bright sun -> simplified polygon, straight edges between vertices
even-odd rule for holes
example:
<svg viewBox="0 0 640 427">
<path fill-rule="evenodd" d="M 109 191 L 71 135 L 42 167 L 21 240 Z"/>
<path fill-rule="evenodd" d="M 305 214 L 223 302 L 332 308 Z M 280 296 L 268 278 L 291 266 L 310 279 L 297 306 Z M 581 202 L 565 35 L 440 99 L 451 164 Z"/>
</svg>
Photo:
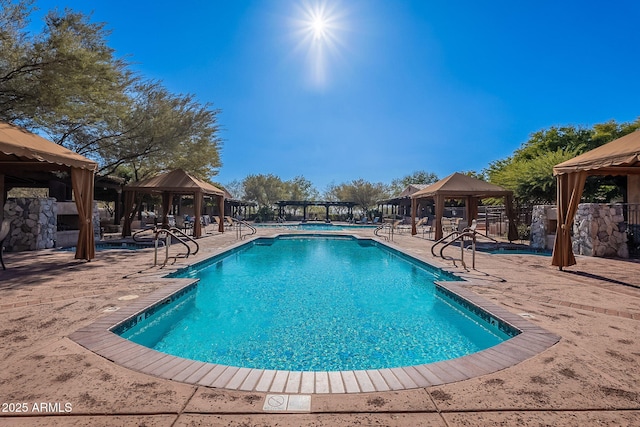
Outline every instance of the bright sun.
<svg viewBox="0 0 640 427">
<path fill-rule="evenodd" d="M 314 33 L 314 38 L 319 39 L 319 38 L 323 38 L 325 34 L 324 34 L 326 27 L 326 23 L 324 17 L 320 16 L 316 16 L 310 24 L 312 29 Z"/>
<path fill-rule="evenodd" d="M 343 10 L 337 9 L 337 3 L 329 0 L 318 0 L 315 2 L 305 1 L 298 6 L 298 17 L 293 20 L 294 31 L 293 35 L 297 40 L 297 48 L 306 51 L 311 79 L 315 86 L 324 86 L 327 82 L 327 75 L 330 59 L 339 54 L 339 48 L 342 43 L 341 36 L 345 26 Z"/>
</svg>

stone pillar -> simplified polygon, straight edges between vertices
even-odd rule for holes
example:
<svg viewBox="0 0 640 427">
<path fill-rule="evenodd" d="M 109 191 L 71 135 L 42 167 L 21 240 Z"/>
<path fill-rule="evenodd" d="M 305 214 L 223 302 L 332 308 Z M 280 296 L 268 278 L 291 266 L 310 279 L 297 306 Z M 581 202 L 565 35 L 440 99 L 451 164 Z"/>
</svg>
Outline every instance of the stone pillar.
<svg viewBox="0 0 640 427">
<path fill-rule="evenodd" d="M 4 243 L 5 247 L 8 251 L 16 251 L 35 250 L 49 248 L 54 248 L 56 237 L 57 218 L 56 201 L 54 198 L 12 198 L 7 200 L 4 206 L 4 217 L 11 220 L 11 231 Z"/>
<path fill-rule="evenodd" d="M 555 205 L 534 205 L 532 212 L 532 220 L 530 236 L 530 247 L 537 249 L 552 249 L 553 247 L 557 225 L 557 209 Z"/>
<path fill-rule="evenodd" d="M 4 218 L 4 210 L 5 190 L 5 176 L 4 174 L 0 174 L 0 223 Z"/>
<path fill-rule="evenodd" d="M 574 221 L 573 234 L 573 249 L 574 253 L 588 256 L 629 258 L 623 211 L 623 206 L 619 204 L 610 205 L 591 203 L 584 203 L 579 205 Z"/>
</svg>

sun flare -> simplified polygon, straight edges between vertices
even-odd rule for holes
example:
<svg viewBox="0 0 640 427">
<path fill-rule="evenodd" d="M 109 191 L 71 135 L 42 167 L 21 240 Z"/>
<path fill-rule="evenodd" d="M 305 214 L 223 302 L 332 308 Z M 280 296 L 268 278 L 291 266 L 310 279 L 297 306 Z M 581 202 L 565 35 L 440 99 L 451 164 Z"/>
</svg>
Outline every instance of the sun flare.
<svg viewBox="0 0 640 427">
<path fill-rule="evenodd" d="M 321 87 L 327 85 L 329 63 L 331 58 L 339 55 L 339 48 L 342 42 L 341 33 L 344 29 L 344 11 L 338 10 L 336 2 L 322 1 L 313 2 L 305 2 L 299 5 L 298 16 L 294 21 L 295 30 L 293 35 L 296 39 L 297 49 L 305 51 L 308 61 L 311 82 L 316 86 Z"/>
<path fill-rule="evenodd" d="M 318 16 L 314 18 L 314 19 L 311 23 L 311 27 L 314 33 L 314 37 L 315 39 L 322 38 L 324 35 L 325 28 L 326 26 L 324 18 L 322 16 Z"/>
</svg>

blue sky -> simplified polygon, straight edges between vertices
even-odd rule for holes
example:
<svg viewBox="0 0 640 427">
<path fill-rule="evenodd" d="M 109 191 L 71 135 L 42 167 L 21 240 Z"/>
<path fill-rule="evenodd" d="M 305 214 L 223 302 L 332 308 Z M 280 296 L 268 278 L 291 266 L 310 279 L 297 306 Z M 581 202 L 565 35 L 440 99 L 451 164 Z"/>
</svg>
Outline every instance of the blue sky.
<svg viewBox="0 0 640 427">
<path fill-rule="evenodd" d="M 351 0 L 347 1 L 223 0 L 196 1 L 42 0 L 35 3 L 43 10 L 68 7 L 92 14 L 92 20 L 107 23 L 110 45 L 144 77 L 160 80 L 174 93 L 194 93 L 199 101 L 223 110 L 219 117 L 224 142 L 221 153 L 223 165 L 214 180 L 225 184 L 251 174 L 272 173 L 286 180 L 302 174 L 322 192 L 330 182 L 338 184 L 360 178 L 385 183 L 422 169 L 442 177 L 457 171 L 482 170 L 491 162 L 512 154 L 533 132 L 556 125 L 590 125 L 611 120 L 629 122 L 640 116 L 640 31 L 640 2 L 633 0 L 591 1 L 504 1 Z"/>
</svg>

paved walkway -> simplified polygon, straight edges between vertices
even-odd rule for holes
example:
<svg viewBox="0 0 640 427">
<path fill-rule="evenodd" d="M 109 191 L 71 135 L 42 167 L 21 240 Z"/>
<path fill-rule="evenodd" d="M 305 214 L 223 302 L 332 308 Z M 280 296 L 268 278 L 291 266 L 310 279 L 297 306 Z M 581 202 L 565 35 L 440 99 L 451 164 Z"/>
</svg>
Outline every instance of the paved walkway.
<svg viewBox="0 0 640 427">
<path fill-rule="evenodd" d="M 156 267 L 152 267 L 153 255 L 148 251 L 100 251 L 93 262 L 73 261 L 73 254 L 50 251 L 4 254 L 8 269 L 0 272 L 0 361 L 0 424 L 25 426 L 74 425 L 188 426 L 195 425 L 236 426 L 323 426 L 356 425 L 402 426 L 567 425 L 640 425 L 640 264 L 628 261 L 578 257 L 578 265 L 561 272 L 550 266 L 548 256 L 477 254 L 477 270 L 465 271 L 431 257 L 429 241 L 406 235 L 396 235 L 391 245 L 469 279 L 463 286 L 484 298 L 562 337 L 559 343 L 544 352 L 510 368 L 469 380 L 411 390 L 333 395 L 310 394 L 307 402 L 292 398 L 287 406 L 278 406 L 280 397 L 252 391 L 233 391 L 171 381 L 123 368 L 81 347 L 68 338 L 74 332 L 160 288 L 167 284 Z M 188 262 L 198 261 L 236 243 L 234 231 L 199 239 L 203 251 Z M 373 236 L 370 230 L 360 232 L 365 236 Z"/>
</svg>

